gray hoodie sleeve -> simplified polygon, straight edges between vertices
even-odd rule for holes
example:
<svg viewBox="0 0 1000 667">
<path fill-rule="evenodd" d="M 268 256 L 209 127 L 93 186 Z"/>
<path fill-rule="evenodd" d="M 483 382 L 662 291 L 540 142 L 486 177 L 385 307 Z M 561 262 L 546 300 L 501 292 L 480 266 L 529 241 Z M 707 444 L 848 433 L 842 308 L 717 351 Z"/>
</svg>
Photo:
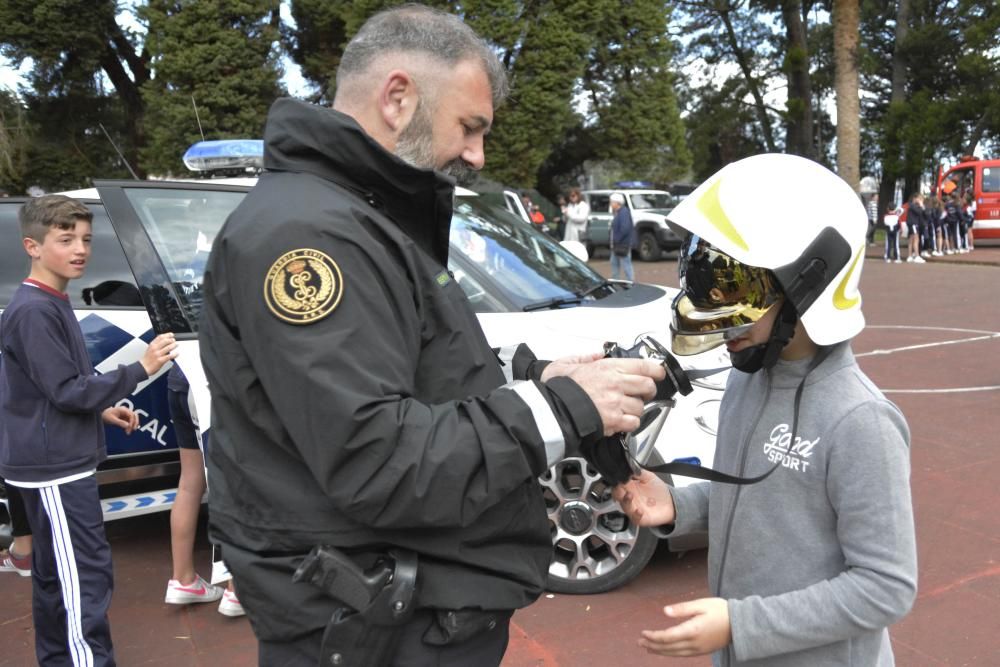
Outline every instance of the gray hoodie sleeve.
<svg viewBox="0 0 1000 667">
<path fill-rule="evenodd" d="M 755 596 L 728 600 L 734 648 L 738 660 L 749 660 L 819 646 L 885 628 L 906 615 L 915 600 L 917 575 L 915 538 L 909 481 L 909 432 L 903 417 L 893 403 L 877 398 L 860 405 L 837 424 L 829 436 L 835 442 L 827 462 L 826 493 L 836 512 L 836 528 L 844 561 L 843 573 L 798 590 L 766 597 Z"/>
<path fill-rule="evenodd" d="M 661 538 L 699 532 L 706 532 L 708 528 L 709 506 L 709 494 L 711 486 L 709 482 L 698 482 L 685 487 L 670 487 L 670 492 L 675 506 L 675 520 L 673 524 L 655 527 L 652 530 L 654 534 Z"/>
</svg>

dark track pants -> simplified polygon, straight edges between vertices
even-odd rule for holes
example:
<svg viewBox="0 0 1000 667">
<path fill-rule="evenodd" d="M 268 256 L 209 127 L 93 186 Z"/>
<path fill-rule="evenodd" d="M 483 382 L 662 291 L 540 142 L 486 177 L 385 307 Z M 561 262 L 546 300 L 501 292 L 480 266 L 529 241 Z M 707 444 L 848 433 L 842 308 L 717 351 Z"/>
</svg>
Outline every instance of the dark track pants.
<svg viewBox="0 0 1000 667">
<path fill-rule="evenodd" d="M 113 574 L 110 547 L 106 538 L 96 479 L 92 475 L 62 485 L 37 488 L 19 487 L 33 535 L 32 571 L 33 593 L 33 613 L 37 659 L 43 667 L 81 666 L 92 667 L 114 666 L 115 662 L 107 612 L 112 598 Z"/>
</svg>

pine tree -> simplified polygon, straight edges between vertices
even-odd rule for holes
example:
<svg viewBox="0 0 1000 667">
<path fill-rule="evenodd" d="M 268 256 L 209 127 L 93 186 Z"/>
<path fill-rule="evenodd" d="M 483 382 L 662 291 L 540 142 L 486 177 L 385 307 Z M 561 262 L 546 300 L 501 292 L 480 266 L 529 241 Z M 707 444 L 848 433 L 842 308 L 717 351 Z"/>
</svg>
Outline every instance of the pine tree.
<svg viewBox="0 0 1000 667">
<path fill-rule="evenodd" d="M 141 153 L 142 164 L 151 174 L 186 174 L 181 158 L 186 149 L 204 135 L 205 139 L 244 138 L 262 138 L 267 109 L 281 93 L 277 45 L 279 37 L 277 21 L 278 0 L 201 0 L 191 3 L 168 0 L 152 0 L 138 12 L 148 25 L 146 46 L 151 55 L 152 78 L 142 87 L 146 108 L 147 144 Z"/>
</svg>

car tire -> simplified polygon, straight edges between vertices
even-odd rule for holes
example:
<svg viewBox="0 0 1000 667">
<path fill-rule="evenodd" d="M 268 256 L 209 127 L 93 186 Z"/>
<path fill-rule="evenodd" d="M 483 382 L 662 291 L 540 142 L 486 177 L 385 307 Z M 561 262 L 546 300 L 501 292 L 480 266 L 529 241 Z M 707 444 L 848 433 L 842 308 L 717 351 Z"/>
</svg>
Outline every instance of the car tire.
<svg viewBox="0 0 1000 667">
<path fill-rule="evenodd" d="M 552 592 L 568 594 L 594 594 L 613 590 L 634 579 L 648 563 L 656 549 L 658 538 L 647 529 L 634 525 L 611 497 L 611 487 L 591 465 L 581 458 L 567 458 L 554 465 L 540 479 L 549 519 L 553 546 L 553 558 L 550 564 L 546 588 Z"/>
<path fill-rule="evenodd" d="M 648 262 L 659 260 L 662 254 L 662 250 L 658 242 L 654 233 L 650 231 L 644 231 L 639 233 L 638 250 L 638 257 L 641 261 Z"/>
</svg>

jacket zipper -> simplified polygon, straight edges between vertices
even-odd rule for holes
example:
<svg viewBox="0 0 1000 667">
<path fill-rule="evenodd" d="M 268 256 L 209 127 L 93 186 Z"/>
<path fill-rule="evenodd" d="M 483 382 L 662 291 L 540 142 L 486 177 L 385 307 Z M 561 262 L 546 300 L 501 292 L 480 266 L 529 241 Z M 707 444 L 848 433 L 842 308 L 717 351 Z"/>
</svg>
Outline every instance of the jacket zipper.
<svg viewBox="0 0 1000 667">
<path fill-rule="evenodd" d="M 771 392 L 772 380 L 770 372 L 765 370 L 767 381 L 766 388 L 756 416 L 751 427 L 748 431 L 742 446 L 739 476 L 743 478 L 746 474 L 746 465 L 748 456 L 750 441 L 761 419 Z M 743 486 L 737 486 L 733 502 L 727 520 L 722 555 L 720 561 L 717 588 L 715 592 L 716 597 L 722 598 L 721 592 L 724 572 L 728 553 L 728 549 L 735 513 Z M 723 665 L 729 665 L 731 648 L 727 646 L 723 658 Z"/>
</svg>

